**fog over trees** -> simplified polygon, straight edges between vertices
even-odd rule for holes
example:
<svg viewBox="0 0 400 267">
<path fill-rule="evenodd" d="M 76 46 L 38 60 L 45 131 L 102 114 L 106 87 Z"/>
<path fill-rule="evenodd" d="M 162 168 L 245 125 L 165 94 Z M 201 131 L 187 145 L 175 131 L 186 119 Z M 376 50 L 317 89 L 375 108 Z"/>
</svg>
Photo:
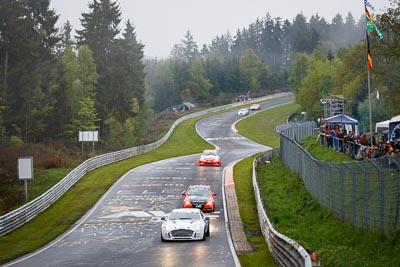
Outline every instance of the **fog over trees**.
<svg viewBox="0 0 400 267">
<path fill-rule="evenodd" d="M 288 79 L 291 65 L 296 54 L 301 53 L 311 54 L 316 47 L 320 44 L 325 54 L 335 57 L 341 47 L 351 47 L 364 41 L 365 35 L 365 17 L 360 17 L 357 23 L 350 12 L 344 19 L 342 15 L 337 14 L 330 23 L 317 14 L 308 19 L 300 13 L 292 21 L 273 18 L 267 13 L 264 18 L 257 18 L 255 22 L 242 29 L 238 29 L 233 36 L 228 32 L 215 37 L 209 45 L 205 45 L 199 50 L 194 37 L 189 30 L 181 41 L 171 50 L 170 60 L 146 59 L 146 66 L 154 66 L 146 68 L 147 80 L 151 97 L 149 99 L 152 107 L 156 110 L 160 111 L 168 107 L 171 103 L 167 102 L 163 105 L 152 91 L 157 92 L 162 89 L 155 87 L 163 85 L 153 80 L 155 67 L 161 64 L 174 65 L 176 67 L 164 68 L 169 70 L 173 69 L 177 71 L 176 76 L 187 77 L 187 67 L 180 68 L 175 64 L 190 64 L 194 58 L 201 59 L 203 67 L 206 71 L 206 77 L 211 81 L 210 96 L 217 96 L 222 93 L 234 93 L 258 90 L 271 91 L 278 88 L 288 87 Z M 239 64 L 245 60 L 241 57 L 248 57 L 249 53 L 253 53 L 252 59 L 257 67 L 258 76 L 256 80 L 250 79 L 245 73 L 249 71 L 245 66 Z M 176 96 L 175 103 L 181 101 L 179 92 L 185 90 L 185 86 L 190 81 L 175 83 Z M 191 94 L 192 101 L 198 100 L 196 95 Z"/>
</svg>

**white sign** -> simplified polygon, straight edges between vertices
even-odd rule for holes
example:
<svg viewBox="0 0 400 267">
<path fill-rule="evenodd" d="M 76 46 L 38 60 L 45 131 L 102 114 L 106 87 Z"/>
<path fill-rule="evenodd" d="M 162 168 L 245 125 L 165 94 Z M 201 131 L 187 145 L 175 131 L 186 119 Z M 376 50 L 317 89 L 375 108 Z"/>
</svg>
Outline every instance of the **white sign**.
<svg viewBox="0 0 400 267">
<path fill-rule="evenodd" d="M 98 140 L 98 131 L 79 131 L 79 142 L 84 142 L 88 141 L 97 142 Z"/>
<path fill-rule="evenodd" d="M 18 167 L 19 179 L 23 180 L 26 179 L 32 179 L 34 178 L 33 173 L 33 158 L 31 155 L 30 157 L 26 157 L 18 158 Z"/>
</svg>

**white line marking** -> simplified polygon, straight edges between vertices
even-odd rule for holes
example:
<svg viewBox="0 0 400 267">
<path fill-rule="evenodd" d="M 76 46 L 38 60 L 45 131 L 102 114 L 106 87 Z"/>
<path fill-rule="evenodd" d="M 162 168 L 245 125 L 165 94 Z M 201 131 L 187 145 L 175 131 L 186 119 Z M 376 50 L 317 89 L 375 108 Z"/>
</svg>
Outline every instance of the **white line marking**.
<svg viewBox="0 0 400 267">
<path fill-rule="evenodd" d="M 166 213 L 162 211 L 149 211 L 147 212 L 157 217 L 162 217 L 166 216 Z"/>
<path fill-rule="evenodd" d="M 100 217 L 100 218 L 107 219 L 112 219 L 124 217 L 128 216 L 139 217 L 139 218 L 146 217 L 152 217 L 152 215 L 144 211 L 122 211 L 124 212 L 119 212 L 115 214 L 108 215 Z"/>
</svg>

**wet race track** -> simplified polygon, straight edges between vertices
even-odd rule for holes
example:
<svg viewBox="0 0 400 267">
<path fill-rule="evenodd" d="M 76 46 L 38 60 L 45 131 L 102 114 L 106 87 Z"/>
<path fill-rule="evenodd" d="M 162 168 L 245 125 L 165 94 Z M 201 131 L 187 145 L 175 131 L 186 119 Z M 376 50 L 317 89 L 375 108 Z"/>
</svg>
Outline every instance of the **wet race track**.
<svg viewBox="0 0 400 267">
<path fill-rule="evenodd" d="M 225 219 L 226 214 L 223 203 L 223 194 L 224 182 L 222 178 L 224 167 L 230 163 L 269 149 L 269 148 L 253 142 L 241 136 L 235 132 L 232 126 L 239 118 L 236 110 L 206 118 L 198 122 L 196 128 L 200 136 L 217 147 L 222 155 L 222 167 L 201 167 L 197 165 L 198 155 L 192 155 L 164 160 L 135 168 L 126 173 L 80 221 L 67 233 L 51 244 L 34 253 L 5 266 L 144 266 L 148 267 L 157 266 L 169 267 L 176 266 L 238 266 L 238 261 L 230 241 Z M 210 236 L 204 241 L 161 242 L 161 217 L 169 213 L 172 209 L 182 207 L 182 192 L 191 184 L 209 184 L 217 194 L 216 199 L 216 208 L 214 212 L 206 213 L 210 218 Z M 261 111 L 285 103 L 293 102 L 293 98 L 280 98 L 261 105 Z"/>
</svg>

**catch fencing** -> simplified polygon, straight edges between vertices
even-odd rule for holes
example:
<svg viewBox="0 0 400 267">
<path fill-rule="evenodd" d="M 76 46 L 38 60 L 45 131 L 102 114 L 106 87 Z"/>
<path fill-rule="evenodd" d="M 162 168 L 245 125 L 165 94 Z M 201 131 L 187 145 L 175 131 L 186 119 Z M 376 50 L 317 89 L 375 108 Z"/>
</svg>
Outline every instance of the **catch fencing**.
<svg viewBox="0 0 400 267">
<path fill-rule="evenodd" d="M 35 217 L 41 212 L 45 210 L 56 201 L 77 182 L 89 172 L 98 168 L 145 153 L 159 147 L 161 145 L 168 139 L 177 125 L 186 120 L 212 113 L 225 110 L 254 102 L 263 101 L 275 98 L 283 97 L 291 95 L 290 93 L 281 93 L 263 97 L 243 102 L 238 102 L 193 113 L 177 119 L 163 138 L 153 143 L 141 146 L 101 155 L 86 160 L 68 174 L 59 182 L 46 192 L 40 196 L 15 210 L 1 216 L 0 217 L 0 236 L 2 236 L 21 226 Z"/>
<path fill-rule="evenodd" d="M 313 122 L 289 123 L 276 128 L 280 135 L 280 152 L 284 163 L 290 167 L 292 171 L 301 177 L 308 191 L 320 204 L 333 212 L 339 219 L 350 222 L 355 226 L 383 232 L 396 232 L 400 230 L 400 153 L 393 156 L 384 156 L 379 158 L 356 161 L 349 159 L 349 162 L 337 163 L 319 161 L 298 143 L 302 138 L 314 134 L 317 138 L 317 125 Z"/>
</svg>

